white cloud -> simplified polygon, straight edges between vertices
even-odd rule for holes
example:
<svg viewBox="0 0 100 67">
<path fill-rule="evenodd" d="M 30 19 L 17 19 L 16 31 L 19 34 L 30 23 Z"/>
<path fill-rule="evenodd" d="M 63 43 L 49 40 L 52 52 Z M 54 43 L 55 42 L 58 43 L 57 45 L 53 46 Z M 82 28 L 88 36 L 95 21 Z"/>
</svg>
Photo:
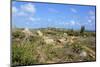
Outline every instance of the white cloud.
<svg viewBox="0 0 100 67">
<path fill-rule="evenodd" d="M 93 21 L 90 19 L 88 19 L 88 22 L 91 23 Z"/>
<path fill-rule="evenodd" d="M 87 20 L 89 24 L 94 24 L 95 22 L 95 20 L 90 18 L 90 19 Z"/>
<path fill-rule="evenodd" d="M 68 21 L 67 23 L 66 21 L 65 25 L 69 25 Z"/>
<path fill-rule="evenodd" d="M 13 6 L 12 9 L 12 13 L 17 13 L 18 11 L 18 9 L 17 8 Z"/>
<path fill-rule="evenodd" d="M 95 12 L 91 10 L 89 12 L 90 17 L 89 15 L 89 19 L 94 20 L 95 20 Z"/>
<path fill-rule="evenodd" d="M 77 13 L 77 10 L 73 8 L 71 8 L 71 10 L 73 13 Z"/>
<path fill-rule="evenodd" d="M 95 12 L 91 10 L 89 12 L 90 15 L 95 15 Z"/>
<path fill-rule="evenodd" d="M 90 16 L 90 19 L 95 20 L 95 16 L 93 15 L 94 16 Z"/>
<path fill-rule="evenodd" d="M 21 11 L 18 13 L 18 16 L 26 16 L 27 14 L 25 12 Z"/>
<path fill-rule="evenodd" d="M 36 11 L 35 7 L 32 3 L 28 3 L 26 4 L 20 5 L 19 8 L 17 8 L 14 6 L 12 7 L 12 11 L 13 15 L 22 16 L 28 16 L 26 15 L 30 16 L 31 13 L 33 16 Z M 14 3 L 13 2 L 13 4 L 14 4 Z M 28 12 L 30 13 L 27 13 Z"/>
<path fill-rule="evenodd" d="M 27 14 L 23 11 L 22 11 L 14 6 L 13 5 L 12 10 L 13 15 L 20 16 L 25 16 Z"/>
<path fill-rule="evenodd" d="M 89 16 L 87 18 L 88 23 L 90 24 L 95 23 L 95 11 L 91 10 L 88 12 Z"/>
<path fill-rule="evenodd" d="M 95 15 L 90 15 L 90 17 L 89 15 L 87 19 L 89 20 L 86 20 L 90 23 L 94 23 L 93 22 L 95 23 Z"/>
<path fill-rule="evenodd" d="M 29 20 L 32 21 L 40 21 L 42 19 L 39 18 L 29 17 Z"/>
<path fill-rule="evenodd" d="M 73 20 L 71 20 L 69 24 L 73 26 L 76 25 L 80 26 L 81 24 L 80 23 Z"/>
<path fill-rule="evenodd" d="M 70 21 L 71 25 L 75 25 L 75 21 L 72 20 Z"/>
<path fill-rule="evenodd" d="M 30 17 L 29 20 L 31 21 L 35 21 L 36 19 L 32 17 Z"/>
<path fill-rule="evenodd" d="M 78 22 L 77 25 L 81 26 L 80 22 L 79 24 Z"/>
<path fill-rule="evenodd" d="M 36 10 L 34 5 L 30 3 L 22 5 L 21 6 L 21 10 L 27 12 L 35 13 Z"/>
<path fill-rule="evenodd" d="M 49 22 L 53 21 L 52 20 L 48 18 L 47 21 Z"/>
</svg>

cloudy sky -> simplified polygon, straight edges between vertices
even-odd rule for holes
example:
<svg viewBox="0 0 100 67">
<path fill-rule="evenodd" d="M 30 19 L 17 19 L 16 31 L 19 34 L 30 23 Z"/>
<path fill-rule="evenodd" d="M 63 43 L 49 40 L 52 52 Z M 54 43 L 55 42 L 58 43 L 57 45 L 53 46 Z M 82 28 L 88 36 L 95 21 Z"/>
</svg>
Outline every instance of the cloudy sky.
<svg viewBox="0 0 100 67">
<path fill-rule="evenodd" d="M 60 28 L 73 29 L 71 28 L 78 30 L 76 29 L 80 29 L 80 27 L 84 25 L 87 30 L 95 30 L 95 6 L 84 6 L 78 5 L 58 4 L 43 3 L 29 2 L 14 2 L 13 0 L 12 5 L 12 25 L 20 28 L 44 28 L 51 27 Z"/>
</svg>

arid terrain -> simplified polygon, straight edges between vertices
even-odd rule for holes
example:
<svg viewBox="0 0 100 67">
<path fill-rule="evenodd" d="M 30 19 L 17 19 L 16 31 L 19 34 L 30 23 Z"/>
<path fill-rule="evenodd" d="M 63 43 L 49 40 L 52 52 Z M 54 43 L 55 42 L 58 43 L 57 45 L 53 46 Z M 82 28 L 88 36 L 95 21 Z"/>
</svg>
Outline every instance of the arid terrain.
<svg viewBox="0 0 100 67">
<path fill-rule="evenodd" d="M 15 28 L 17 29 L 12 29 L 12 64 L 15 65 L 23 65 L 40 64 L 56 63 L 73 62 L 90 61 L 95 61 L 96 59 L 96 52 L 95 54 L 96 42 L 95 38 L 96 33 L 93 31 L 89 31 L 73 30 L 69 29 L 69 30 L 58 28 L 49 28 L 33 29 L 26 29 L 28 28 L 23 29 Z"/>
</svg>

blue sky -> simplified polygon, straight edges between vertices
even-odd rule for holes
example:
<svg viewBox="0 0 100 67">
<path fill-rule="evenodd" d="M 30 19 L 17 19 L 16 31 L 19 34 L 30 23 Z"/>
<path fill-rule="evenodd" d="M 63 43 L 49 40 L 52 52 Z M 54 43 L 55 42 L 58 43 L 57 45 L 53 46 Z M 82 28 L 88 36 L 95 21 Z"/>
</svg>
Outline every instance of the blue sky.
<svg viewBox="0 0 100 67">
<path fill-rule="evenodd" d="M 95 30 L 95 6 L 87 6 L 73 5 L 65 4 L 67 5 L 63 4 L 55 4 L 51 3 L 53 4 L 44 3 L 28 2 L 17 2 L 13 1 L 12 4 L 12 25 L 20 28 L 45 28 L 50 27 L 61 28 L 72 29 L 72 28 L 76 30 L 79 29 L 80 29 L 80 28 L 83 24 L 87 30 Z"/>
</svg>

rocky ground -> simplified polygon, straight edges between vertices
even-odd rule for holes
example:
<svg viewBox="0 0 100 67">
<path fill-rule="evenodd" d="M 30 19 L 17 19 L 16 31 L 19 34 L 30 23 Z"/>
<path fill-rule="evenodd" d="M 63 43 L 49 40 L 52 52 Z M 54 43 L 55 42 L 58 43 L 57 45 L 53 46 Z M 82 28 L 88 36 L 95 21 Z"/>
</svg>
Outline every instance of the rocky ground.
<svg viewBox="0 0 100 67">
<path fill-rule="evenodd" d="M 81 35 L 80 36 L 79 32 L 75 33 L 76 31 L 75 32 L 61 29 L 54 29 L 50 28 L 52 29 L 47 29 L 43 28 L 45 29 L 36 29 L 32 30 L 31 28 L 31 30 L 27 29 L 22 29 L 14 30 L 12 33 L 12 61 L 13 65 L 23 65 L 40 64 L 57 63 L 69 62 L 73 62 L 88 61 L 94 61 L 96 60 L 96 56 L 95 52 L 96 44 L 95 36 L 94 32 L 84 32 L 87 34 Z"/>
</svg>

